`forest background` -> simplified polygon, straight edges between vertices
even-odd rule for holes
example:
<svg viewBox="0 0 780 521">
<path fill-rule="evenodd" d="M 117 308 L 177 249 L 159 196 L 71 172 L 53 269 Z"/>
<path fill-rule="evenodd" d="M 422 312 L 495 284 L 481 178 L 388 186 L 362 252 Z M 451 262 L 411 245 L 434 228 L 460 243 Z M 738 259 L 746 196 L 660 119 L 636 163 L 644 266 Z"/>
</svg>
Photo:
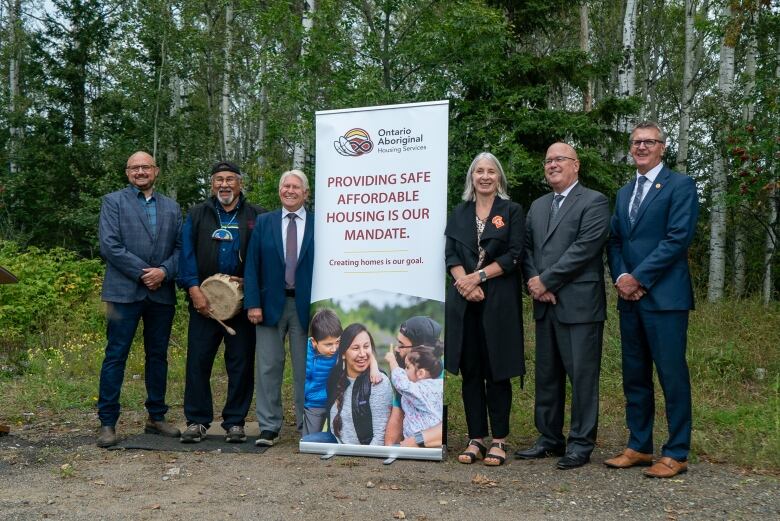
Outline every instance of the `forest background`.
<svg viewBox="0 0 780 521">
<path fill-rule="evenodd" d="M 578 148 L 583 183 L 610 196 L 634 174 L 627 152 L 628 131 L 637 120 L 654 119 L 670 133 L 665 162 L 696 179 L 702 211 L 690 258 L 700 305 L 692 320 L 690 357 L 696 387 L 698 452 L 761 467 L 780 468 L 780 320 L 777 242 L 780 147 L 780 0 L 285 0 L 0 0 L 0 263 L 21 277 L 20 285 L 0 287 L 0 385 L 16 393 L 0 392 L 0 413 L 19 423 L 27 409 L 91 409 L 104 326 L 97 293 L 103 269 L 97 255 L 97 222 L 101 195 L 125 186 L 124 163 L 133 150 L 145 149 L 154 154 L 161 169 L 157 187 L 187 209 L 208 194 L 208 167 L 219 158 L 237 162 L 245 172 L 248 197 L 269 208 L 277 207 L 276 185 L 281 172 L 295 166 L 315 177 L 313 115 L 316 110 L 450 99 L 449 204 L 457 204 L 468 163 L 477 152 L 488 149 L 504 163 L 512 198 L 525 206 L 546 191 L 541 160 L 549 143 L 563 139 Z M 605 414 L 620 424 L 619 337 L 612 315 L 605 340 Z M 186 336 L 180 308 L 172 356 L 182 360 Z M 533 429 L 526 414 L 520 436 L 531 437 Z M 138 407 L 130 382 L 125 405 Z M 533 335 L 526 339 L 526 356 L 533 356 Z"/>
</svg>

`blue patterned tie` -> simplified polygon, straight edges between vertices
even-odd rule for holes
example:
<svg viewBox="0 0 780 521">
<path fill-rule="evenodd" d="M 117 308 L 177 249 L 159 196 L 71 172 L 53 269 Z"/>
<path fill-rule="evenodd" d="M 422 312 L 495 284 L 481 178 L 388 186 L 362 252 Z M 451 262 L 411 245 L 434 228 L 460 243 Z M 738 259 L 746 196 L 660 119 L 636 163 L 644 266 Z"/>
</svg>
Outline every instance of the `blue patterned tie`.
<svg viewBox="0 0 780 521">
<path fill-rule="evenodd" d="M 629 218 L 632 227 L 634 225 L 642 199 L 643 189 L 644 184 L 647 180 L 647 177 L 640 175 L 637 180 L 637 186 L 635 195 L 630 209 Z"/>
</svg>

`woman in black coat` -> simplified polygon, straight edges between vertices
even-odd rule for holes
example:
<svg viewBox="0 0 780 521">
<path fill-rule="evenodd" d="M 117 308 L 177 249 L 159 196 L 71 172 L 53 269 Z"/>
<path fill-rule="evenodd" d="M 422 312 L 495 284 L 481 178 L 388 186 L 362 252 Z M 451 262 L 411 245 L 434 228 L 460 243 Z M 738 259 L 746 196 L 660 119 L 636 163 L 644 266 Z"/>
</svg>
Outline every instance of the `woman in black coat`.
<svg viewBox="0 0 780 521">
<path fill-rule="evenodd" d="M 466 449 L 459 457 L 459 462 L 469 464 L 482 457 L 486 465 L 502 465 L 507 457 L 505 439 L 508 434 L 512 392 L 510 378 L 524 374 L 520 268 L 522 260 L 525 228 L 522 206 L 508 200 L 506 178 L 498 158 L 484 151 L 475 157 L 467 173 L 462 203 L 451 212 L 446 229 L 446 266 L 455 283 L 448 288 L 446 303 L 445 359 L 447 371 L 462 374 L 462 395 L 470 440 Z M 488 452 L 484 440 L 492 432 L 492 443 Z"/>
</svg>

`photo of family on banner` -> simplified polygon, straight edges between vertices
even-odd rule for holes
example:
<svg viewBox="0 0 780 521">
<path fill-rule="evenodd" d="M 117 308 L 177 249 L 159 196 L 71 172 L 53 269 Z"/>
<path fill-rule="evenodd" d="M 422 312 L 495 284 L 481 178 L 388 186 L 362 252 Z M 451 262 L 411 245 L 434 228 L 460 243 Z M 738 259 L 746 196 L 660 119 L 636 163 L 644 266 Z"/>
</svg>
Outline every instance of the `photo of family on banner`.
<svg viewBox="0 0 780 521">
<path fill-rule="evenodd" d="M 443 338 L 445 278 L 444 261 L 447 173 L 448 101 L 317 112 L 316 117 L 316 165 L 315 208 L 317 218 L 311 316 L 306 368 L 303 436 L 300 443 L 301 453 L 442 460 L 445 427 Z"/>
</svg>

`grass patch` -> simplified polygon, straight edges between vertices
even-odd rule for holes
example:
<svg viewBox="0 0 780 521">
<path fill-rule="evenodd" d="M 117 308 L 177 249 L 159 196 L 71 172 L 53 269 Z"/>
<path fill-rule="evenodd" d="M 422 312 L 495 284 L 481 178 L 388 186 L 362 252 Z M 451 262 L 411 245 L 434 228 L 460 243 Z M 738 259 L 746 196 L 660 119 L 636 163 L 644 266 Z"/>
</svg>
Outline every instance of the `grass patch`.
<svg viewBox="0 0 780 521">
<path fill-rule="evenodd" d="M 705 458 L 774 472 L 780 470 L 780 349 L 780 307 L 776 302 L 767 308 L 756 300 L 730 301 L 710 305 L 702 298 L 696 311 L 691 314 L 688 357 L 693 388 L 694 420 L 692 459 Z M 76 291 L 70 282 L 59 285 L 56 307 L 47 305 L 46 319 L 37 319 L 23 336 L 18 328 L 13 329 L 13 345 L 0 350 L 0 421 L 17 425 L 35 421 L 35 416 L 77 417 L 96 412 L 98 382 L 105 344 L 104 308 L 98 297 L 99 285 L 83 274 L 84 283 Z M 613 299 L 605 329 L 601 378 L 600 444 L 610 448 L 621 448 L 626 441 L 618 319 Z M 515 447 L 529 445 L 537 436 L 533 420 L 534 356 L 534 327 L 527 298 L 525 352 L 527 371 L 523 390 L 515 379 L 509 444 Z M 181 422 L 185 374 L 187 310 L 181 291 L 170 345 L 167 401 L 171 407 L 169 419 Z M 129 357 L 121 398 L 122 410 L 143 417 L 145 396 L 142 340 L 140 326 Z M 449 443 L 458 451 L 467 438 L 458 378 L 448 374 L 445 390 L 448 409 Z M 226 380 L 222 355 L 218 355 L 212 378 L 217 422 L 226 391 Z M 667 438 L 662 395 L 656 383 L 656 448 Z M 30 290 L 21 288 L 10 294 L 8 286 L 0 288 L 6 312 L 22 313 L 21 304 L 14 299 L 28 295 Z M 287 425 L 294 426 L 290 362 L 286 363 L 284 400 Z M 35 312 L 17 316 L 35 318 Z M 92 273 L 92 264 L 81 271 Z M 255 419 L 252 406 L 248 420 Z"/>
</svg>

